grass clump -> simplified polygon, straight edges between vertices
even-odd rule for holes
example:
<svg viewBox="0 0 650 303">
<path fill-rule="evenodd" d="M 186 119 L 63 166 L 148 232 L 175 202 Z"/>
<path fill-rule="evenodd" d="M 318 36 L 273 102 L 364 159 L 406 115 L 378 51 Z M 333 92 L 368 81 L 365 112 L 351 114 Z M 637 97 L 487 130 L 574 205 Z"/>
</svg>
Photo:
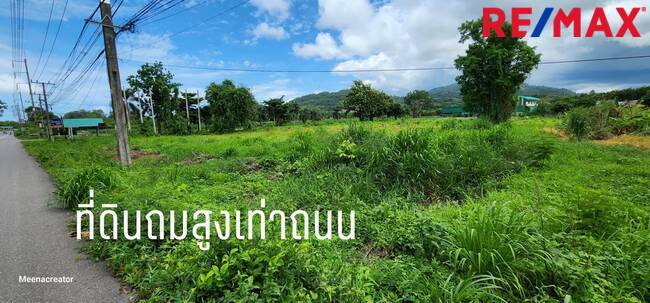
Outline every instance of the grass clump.
<svg viewBox="0 0 650 303">
<path fill-rule="evenodd" d="M 117 182 L 117 176 L 111 169 L 93 165 L 82 169 L 77 173 L 71 177 L 63 181 L 57 193 L 59 205 L 64 208 L 71 209 L 76 209 L 78 204 L 87 202 L 89 198 L 89 191 L 92 189 L 96 191 L 107 191 L 113 189 Z"/>
</svg>

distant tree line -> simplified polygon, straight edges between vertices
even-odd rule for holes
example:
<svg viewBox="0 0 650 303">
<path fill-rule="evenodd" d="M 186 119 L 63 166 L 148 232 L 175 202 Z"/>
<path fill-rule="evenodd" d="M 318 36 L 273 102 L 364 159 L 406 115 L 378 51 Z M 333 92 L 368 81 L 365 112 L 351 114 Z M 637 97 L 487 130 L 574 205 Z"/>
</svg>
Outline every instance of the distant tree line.
<svg viewBox="0 0 650 303">
<path fill-rule="evenodd" d="M 603 93 L 597 93 L 593 92 L 564 97 L 553 97 L 543 98 L 539 103 L 536 112 L 539 115 L 554 115 L 564 113 L 572 110 L 578 108 L 592 107 L 601 103 L 612 102 L 618 102 L 635 101 L 646 106 L 650 106 L 650 86 L 644 86 L 646 87 L 632 88 L 620 90 L 615 90 Z"/>
</svg>

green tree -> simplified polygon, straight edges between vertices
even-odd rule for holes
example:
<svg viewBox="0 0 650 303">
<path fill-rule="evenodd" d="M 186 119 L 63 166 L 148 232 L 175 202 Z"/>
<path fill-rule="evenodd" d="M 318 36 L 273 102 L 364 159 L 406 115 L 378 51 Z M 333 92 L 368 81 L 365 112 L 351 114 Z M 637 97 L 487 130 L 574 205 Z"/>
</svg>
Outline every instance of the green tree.
<svg viewBox="0 0 650 303">
<path fill-rule="evenodd" d="M 427 92 L 422 90 L 415 90 L 408 93 L 405 98 L 404 101 L 412 117 L 417 117 L 421 116 L 423 111 L 432 107 L 433 103 L 433 99 L 431 95 Z"/>
<path fill-rule="evenodd" d="M 535 52 L 535 48 L 528 45 L 523 39 L 511 37 L 511 25 L 505 22 L 503 26 L 506 37 L 498 38 L 493 30 L 488 38 L 483 37 L 482 28 L 482 19 L 464 22 L 459 29 L 461 35 L 460 42 L 464 43 L 471 40 L 465 55 L 459 56 L 455 61 L 455 67 L 461 71 L 461 75 L 455 79 L 459 83 L 465 110 L 483 116 L 496 123 L 504 122 L 509 119 L 516 105 L 516 94 L 519 90 L 532 70 L 539 64 L 541 56 Z"/>
<path fill-rule="evenodd" d="M 51 112 L 46 114 L 45 111 L 38 107 L 34 107 L 30 106 L 26 108 L 25 108 L 24 112 L 26 113 L 28 118 L 28 122 L 33 123 L 41 123 L 42 120 L 46 120 L 47 119 L 47 115 L 49 114 L 50 120 L 56 119 L 60 118 L 58 116 Z"/>
<path fill-rule="evenodd" d="M 80 118 L 105 118 L 106 116 L 103 111 L 103 110 L 100 109 L 88 111 L 83 109 L 81 110 L 69 112 L 64 114 L 63 118 L 67 119 Z"/>
<path fill-rule="evenodd" d="M 265 108 L 266 114 L 267 112 L 267 117 L 275 122 L 276 126 L 280 126 L 285 124 L 289 118 L 289 108 L 288 104 L 283 101 L 284 95 L 280 98 L 275 98 L 264 102 Z"/>
<path fill-rule="evenodd" d="M 139 91 L 151 96 L 153 105 L 153 111 L 159 131 L 164 134 L 182 134 L 188 132 L 187 123 L 185 116 L 184 100 L 181 107 L 181 102 L 179 90 L 180 84 L 173 82 L 173 74 L 165 69 L 162 63 L 157 62 L 152 64 L 143 64 L 136 74 L 128 77 L 127 81 L 130 87 L 126 91 L 130 97 L 135 97 L 134 94 Z M 150 116 L 153 113 L 149 102 L 143 102 L 143 112 Z"/>
<path fill-rule="evenodd" d="M 0 101 L 0 117 L 3 116 L 5 110 L 8 108 L 6 103 L 4 103 L 1 99 Z"/>
<path fill-rule="evenodd" d="M 206 90 L 206 98 L 210 105 L 209 107 L 212 117 L 212 126 L 215 131 L 222 132 L 234 131 L 238 128 L 251 128 L 251 122 L 255 119 L 256 115 L 257 104 L 248 88 L 244 87 L 238 87 L 230 80 L 224 80 L 221 84 L 211 83 Z"/>
<path fill-rule="evenodd" d="M 387 116 L 392 117 L 396 119 L 404 115 L 404 110 L 401 104 L 391 100 L 391 103 L 387 106 L 386 113 Z"/>
<path fill-rule="evenodd" d="M 387 94 L 374 89 L 369 85 L 357 79 L 353 84 L 345 98 L 343 106 L 348 112 L 351 111 L 361 120 L 372 120 L 376 117 L 384 115 L 392 100 Z"/>
</svg>

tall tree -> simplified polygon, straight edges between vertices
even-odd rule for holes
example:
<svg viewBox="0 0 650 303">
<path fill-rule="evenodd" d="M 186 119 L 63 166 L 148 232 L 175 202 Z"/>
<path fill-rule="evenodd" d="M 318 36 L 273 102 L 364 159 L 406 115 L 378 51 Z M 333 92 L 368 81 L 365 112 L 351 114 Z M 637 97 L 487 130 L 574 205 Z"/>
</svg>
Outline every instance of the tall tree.
<svg viewBox="0 0 650 303">
<path fill-rule="evenodd" d="M 386 113 L 386 110 L 392 100 L 387 94 L 374 89 L 369 85 L 359 80 L 355 80 L 353 84 L 344 100 L 344 108 L 348 111 L 353 111 L 356 117 L 360 118 L 362 120 L 372 120 L 377 117 L 381 116 Z"/>
<path fill-rule="evenodd" d="M 6 103 L 4 103 L 1 99 L 0 101 L 0 117 L 3 116 L 5 110 L 8 108 Z"/>
<path fill-rule="evenodd" d="M 484 38 L 482 30 L 482 19 L 464 22 L 459 29 L 461 35 L 460 42 L 464 43 L 471 40 L 465 55 L 459 56 L 455 61 L 455 65 L 462 73 L 456 79 L 460 86 L 465 110 L 483 116 L 496 123 L 503 122 L 509 119 L 516 106 L 516 94 L 532 70 L 539 64 L 541 56 L 535 52 L 535 48 L 530 46 L 521 38 L 513 38 L 511 34 L 511 27 L 510 23 L 504 23 L 503 27 L 506 37 L 498 37 L 493 30 L 488 38 Z"/>
<path fill-rule="evenodd" d="M 413 117 L 417 117 L 421 116 L 423 111 L 432 107 L 433 103 L 433 99 L 431 95 L 427 92 L 422 90 L 415 90 L 408 93 L 404 100 L 410 113 Z"/>
<path fill-rule="evenodd" d="M 275 122 L 276 126 L 280 126 L 285 124 L 289 119 L 289 108 L 288 104 L 283 101 L 284 96 L 280 98 L 275 98 L 264 102 L 266 112 L 268 117 Z"/>
<path fill-rule="evenodd" d="M 173 74 L 164 68 L 162 62 L 154 62 L 156 63 L 142 65 L 135 75 L 131 75 L 126 79 L 130 87 L 125 92 L 132 94 L 130 97 L 135 97 L 133 94 L 138 91 L 142 92 L 146 95 L 150 95 L 153 100 L 153 113 L 155 114 L 156 122 L 161 133 L 173 134 L 186 133 L 188 130 L 184 110 L 180 113 L 181 104 L 179 88 L 180 84 L 173 82 Z M 147 101 L 143 105 L 143 110 L 147 115 L 151 115 L 152 111 L 147 97 Z"/>
<path fill-rule="evenodd" d="M 206 99 L 210 104 L 209 108 L 212 115 L 212 126 L 215 131 L 222 132 L 234 131 L 238 128 L 251 128 L 251 123 L 256 117 L 256 113 L 257 105 L 251 92 L 245 87 L 238 87 L 230 80 L 224 80 L 221 84 L 211 83 L 206 90 Z"/>
</svg>

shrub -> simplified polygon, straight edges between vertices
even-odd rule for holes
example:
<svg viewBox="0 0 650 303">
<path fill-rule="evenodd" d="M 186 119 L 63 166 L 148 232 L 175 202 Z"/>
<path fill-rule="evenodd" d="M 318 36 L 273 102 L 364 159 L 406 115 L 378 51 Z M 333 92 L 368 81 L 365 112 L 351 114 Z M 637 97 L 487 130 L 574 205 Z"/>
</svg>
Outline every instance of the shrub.
<svg viewBox="0 0 650 303">
<path fill-rule="evenodd" d="M 563 126 L 564 130 L 568 132 L 572 137 L 578 140 L 582 140 L 587 138 L 592 130 L 590 111 L 588 108 L 577 108 L 568 112 L 565 116 L 563 122 Z"/>
<path fill-rule="evenodd" d="M 563 128 L 574 138 L 578 140 L 589 139 L 599 140 L 606 139 L 612 135 L 620 135 L 632 133 L 645 133 L 650 127 L 650 111 L 646 110 L 642 107 L 621 108 L 612 103 L 606 103 L 587 108 L 577 108 L 570 111 L 566 114 L 563 120 Z"/>
</svg>

